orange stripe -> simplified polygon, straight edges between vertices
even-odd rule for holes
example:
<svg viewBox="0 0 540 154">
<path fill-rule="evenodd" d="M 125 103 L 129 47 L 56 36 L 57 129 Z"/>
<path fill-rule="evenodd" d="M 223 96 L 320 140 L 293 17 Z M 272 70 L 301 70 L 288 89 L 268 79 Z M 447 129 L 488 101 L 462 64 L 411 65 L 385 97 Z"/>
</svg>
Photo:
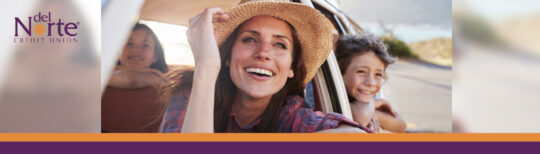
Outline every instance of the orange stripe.
<svg viewBox="0 0 540 154">
<path fill-rule="evenodd" d="M 133 133 L 111 133 L 107 134 L 93 133 L 0 133 L 0 141 L 89 141 L 151 141 L 149 142 L 158 141 L 228 141 L 238 142 L 245 141 L 268 141 L 272 142 L 277 141 L 307 142 L 328 141 L 410 141 L 416 142 L 425 141 L 446 142 L 463 141 L 477 142 L 518 141 L 540 141 L 540 134 L 526 133 L 506 133 L 502 134 L 494 133 L 470 133 L 466 134 L 456 133 L 439 133 L 399 134 L 392 134 L 388 133 L 376 134 L 328 134 L 316 133 L 294 134 L 286 134 L 282 133 L 274 134 L 256 134 L 252 133 L 244 134 L 185 134 L 175 133 L 161 134 L 157 133 L 153 134 Z"/>
</svg>

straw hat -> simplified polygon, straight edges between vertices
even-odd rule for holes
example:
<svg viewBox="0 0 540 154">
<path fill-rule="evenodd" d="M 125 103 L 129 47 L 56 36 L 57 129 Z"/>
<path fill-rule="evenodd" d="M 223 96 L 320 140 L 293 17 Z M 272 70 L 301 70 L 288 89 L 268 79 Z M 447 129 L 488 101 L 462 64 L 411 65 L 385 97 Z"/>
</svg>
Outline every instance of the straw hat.
<svg viewBox="0 0 540 154">
<path fill-rule="evenodd" d="M 333 46 L 332 39 L 333 38 L 332 31 L 333 27 L 329 20 L 321 13 L 319 11 L 304 4 L 291 2 L 282 0 L 275 0 L 271 1 L 265 0 L 243 0 L 240 4 L 224 12 L 229 15 L 230 19 L 228 22 L 222 23 L 216 23 L 215 26 L 219 33 L 218 44 L 221 45 L 238 26 L 250 18 L 257 16 L 270 16 L 278 18 L 287 22 L 293 26 L 296 31 L 296 35 L 302 48 L 301 53 L 301 58 L 303 59 L 306 70 L 306 76 L 303 81 L 305 86 L 315 75 L 318 69 L 328 56 Z"/>
</svg>

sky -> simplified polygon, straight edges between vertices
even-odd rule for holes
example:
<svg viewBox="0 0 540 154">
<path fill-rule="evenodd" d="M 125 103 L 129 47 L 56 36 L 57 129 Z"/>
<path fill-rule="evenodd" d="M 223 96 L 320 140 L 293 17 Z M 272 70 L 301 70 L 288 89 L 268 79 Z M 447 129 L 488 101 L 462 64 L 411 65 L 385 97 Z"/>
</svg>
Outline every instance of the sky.
<svg viewBox="0 0 540 154">
<path fill-rule="evenodd" d="M 462 0 L 458 0 L 454 3 L 461 4 L 457 7 L 463 8 L 467 7 L 466 8 L 471 11 L 481 16 L 489 21 L 495 21 L 502 20 L 514 17 L 533 14 L 540 14 L 540 1 L 530 0 L 468 0 L 466 1 Z"/>
<path fill-rule="evenodd" d="M 393 29 L 394 35 L 407 43 L 411 43 L 430 39 L 443 37 L 448 38 L 452 37 L 452 0 L 337 0 L 344 12 L 362 27 L 366 30 L 377 35 L 385 35 L 380 25 L 381 20 L 387 28 Z"/>
</svg>

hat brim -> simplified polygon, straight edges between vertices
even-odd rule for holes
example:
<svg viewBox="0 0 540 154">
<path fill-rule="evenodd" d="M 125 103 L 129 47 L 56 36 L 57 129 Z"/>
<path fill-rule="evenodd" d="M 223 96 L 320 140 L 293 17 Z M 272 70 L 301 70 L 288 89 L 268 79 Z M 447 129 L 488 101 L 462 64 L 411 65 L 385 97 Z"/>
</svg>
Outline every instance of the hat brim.
<svg viewBox="0 0 540 154">
<path fill-rule="evenodd" d="M 271 16 L 286 21 L 294 27 L 295 31 L 302 49 L 301 54 L 306 70 L 306 75 L 303 81 L 305 86 L 315 75 L 318 69 L 328 56 L 333 46 L 332 35 L 332 31 L 333 27 L 329 20 L 321 13 L 315 9 L 303 4 L 287 2 L 267 2 L 252 2 L 244 3 L 225 11 L 230 18 L 229 22 L 220 23 L 216 23 L 215 27 L 218 31 L 218 44 L 221 45 L 239 25 L 252 18 L 258 16 Z"/>
</svg>

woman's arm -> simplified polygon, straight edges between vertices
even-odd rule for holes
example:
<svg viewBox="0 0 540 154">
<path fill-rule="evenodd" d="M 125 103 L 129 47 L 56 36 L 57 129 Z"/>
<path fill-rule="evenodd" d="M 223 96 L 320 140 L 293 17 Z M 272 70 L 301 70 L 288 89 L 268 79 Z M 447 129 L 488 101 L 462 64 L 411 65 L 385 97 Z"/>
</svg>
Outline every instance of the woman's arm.
<svg viewBox="0 0 540 154">
<path fill-rule="evenodd" d="M 163 82 L 167 80 L 163 73 L 158 70 L 149 68 L 145 69 L 129 69 L 121 67 L 117 67 L 113 73 L 109 81 L 108 86 L 119 88 L 130 89 L 136 89 L 151 86 L 159 87 Z"/>
<path fill-rule="evenodd" d="M 202 13 L 193 18 L 189 22 L 189 28 L 187 32 L 188 41 L 190 44 L 195 60 L 195 68 L 189 104 L 187 108 L 185 118 L 182 129 L 182 132 L 200 133 L 210 133 L 214 132 L 214 97 L 215 85 L 220 69 L 221 63 L 217 41 L 217 31 L 214 31 L 213 22 L 226 22 L 229 18 L 222 9 L 216 7 L 212 8 L 208 8 Z"/>
</svg>

